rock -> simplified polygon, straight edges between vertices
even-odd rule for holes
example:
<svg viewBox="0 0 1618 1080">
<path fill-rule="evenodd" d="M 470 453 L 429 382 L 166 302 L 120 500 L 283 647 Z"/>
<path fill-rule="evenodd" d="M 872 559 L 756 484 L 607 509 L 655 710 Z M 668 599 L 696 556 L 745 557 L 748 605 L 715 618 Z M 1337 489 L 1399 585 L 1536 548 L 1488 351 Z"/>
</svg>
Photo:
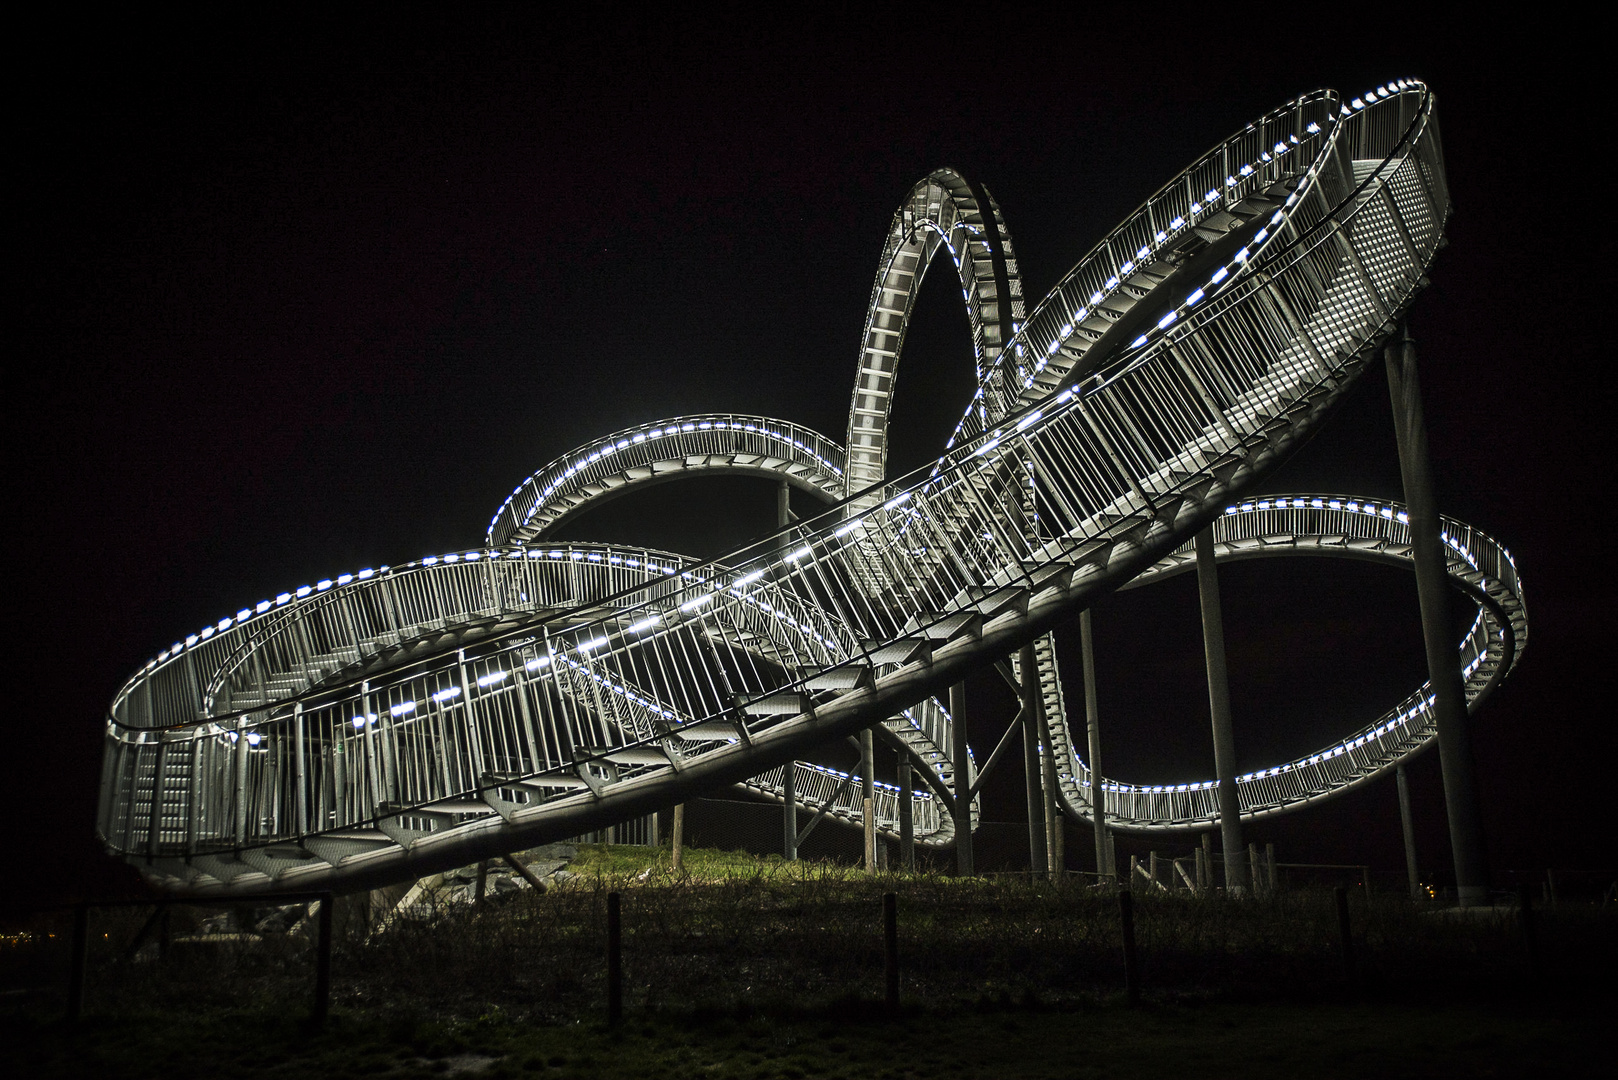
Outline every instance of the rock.
<svg viewBox="0 0 1618 1080">
<path fill-rule="evenodd" d="M 565 843 L 542 845 L 513 855 L 527 864 L 539 861 L 556 861 L 564 865 L 577 857 L 577 846 Z"/>
</svg>

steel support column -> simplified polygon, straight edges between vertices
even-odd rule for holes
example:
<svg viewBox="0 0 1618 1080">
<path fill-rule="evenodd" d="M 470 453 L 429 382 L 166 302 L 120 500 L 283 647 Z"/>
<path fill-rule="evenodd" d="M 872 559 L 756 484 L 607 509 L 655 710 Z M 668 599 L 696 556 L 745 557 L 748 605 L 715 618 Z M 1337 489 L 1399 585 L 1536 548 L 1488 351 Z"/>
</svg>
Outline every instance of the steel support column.
<svg viewBox="0 0 1618 1080">
<path fill-rule="evenodd" d="M 1421 896 L 1417 857 L 1415 847 L 1415 839 L 1407 773 L 1404 763 L 1400 763 L 1396 768 L 1397 791 L 1400 808 L 1406 867 L 1411 900 L 1419 900 Z"/>
<path fill-rule="evenodd" d="M 1085 609 L 1080 616 L 1082 666 L 1088 742 L 1088 752 L 1091 782 L 1090 793 L 1095 850 L 1096 872 L 1101 879 L 1116 873 L 1111 861 L 1105 816 L 1105 800 L 1100 762 L 1100 737 L 1093 644 L 1091 610 Z"/>
<path fill-rule="evenodd" d="M 952 748 L 955 794 L 954 804 L 955 840 L 957 860 L 957 873 L 962 876 L 972 876 L 974 872 L 973 843 L 971 821 L 971 785 L 973 780 L 968 742 L 965 709 L 964 683 L 956 683 L 949 690 L 949 710 L 952 721 Z"/>
<path fill-rule="evenodd" d="M 1488 903 L 1488 872 L 1480 805 L 1466 723 L 1464 685 L 1450 636 L 1446 553 L 1438 516 L 1413 343 L 1406 326 L 1385 353 L 1412 544 L 1412 552 L 1442 771 L 1459 904 L 1466 907 Z"/>
<path fill-rule="evenodd" d="M 794 761 L 788 761 L 783 768 L 783 855 L 786 860 L 793 861 L 798 858 L 797 847 L 797 807 L 795 790 L 796 770 Z"/>
<path fill-rule="evenodd" d="M 1022 708 L 1021 716 L 1024 756 L 1030 863 L 1032 872 L 1041 873 L 1048 870 L 1048 854 L 1046 840 L 1045 801 L 1037 713 L 1039 698 L 1034 646 L 1030 644 L 1023 647 L 1019 655 Z"/>
<path fill-rule="evenodd" d="M 915 868 L 915 853 L 912 766 L 905 752 L 901 750 L 898 756 L 899 813 L 900 817 L 900 856 L 901 868 L 906 872 L 913 872 Z"/>
<path fill-rule="evenodd" d="M 1196 533 L 1195 547 L 1218 789 L 1225 883 L 1228 894 L 1238 897 L 1247 893 L 1248 879 L 1235 778 L 1235 753 L 1230 708 L 1222 618 L 1211 525 Z"/>
<path fill-rule="evenodd" d="M 794 861 L 798 858 L 797 849 L 798 818 L 795 788 L 795 762 L 788 760 L 783 769 L 783 857 L 788 861 Z M 783 530 L 791 523 L 792 515 L 790 508 L 790 487 L 785 479 L 778 481 L 776 502 L 777 512 L 777 528 Z M 783 548 L 790 543 L 790 538 L 783 534 L 781 542 Z"/>
<path fill-rule="evenodd" d="M 872 730 L 868 728 L 861 730 L 859 739 L 860 753 L 859 769 L 861 781 L 864 828 L 864 849 L 865 871 L 868 876 L 877 872 L 877 860 L 876 847 L 878 840 L 876 832 L 874 778 L 874 747 Z"/>
<path fill-rule="evenodd" d="M 1043 775 L 1046 804 L 1046 836 L 1049 872 L 1053 882 L 1061 882 L 1065 876 L 1065 820 L 1060 801 L 1058 770 L 1055 753 L 1050 733 L 1049 719 L 1041 706 L 1038 716 L 1040 740 L 1044 748 L 1043 761 Z"/>
</svg>

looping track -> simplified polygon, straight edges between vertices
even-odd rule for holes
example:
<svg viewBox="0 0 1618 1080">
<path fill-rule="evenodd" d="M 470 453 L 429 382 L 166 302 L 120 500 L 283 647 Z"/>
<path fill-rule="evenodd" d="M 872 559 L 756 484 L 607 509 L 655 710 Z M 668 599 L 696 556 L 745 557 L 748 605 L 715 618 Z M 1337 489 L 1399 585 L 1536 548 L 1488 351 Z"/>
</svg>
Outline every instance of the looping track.
<svg viewBox="0 0 1618 1080">
<path fill-rule="evenodd" d="M 1188 538 L 1212 520 L 1219 559 L 1297 554 L 1408 561 L 1408 539 L 1398 506 L 1323 495 L 1239 501 L 1341 398 L 1410 305 L 1440 244 L 1449 204 L 1430 91 L 1403 80 L 1348 102 L 1325 90 L 1291 101 L 1218 145 L 1149 199 L 1026 314 L 1009 232 L 987 191 L 948 169 L 929 175 L 903 202 L 884 245 L 862 340 L 846 446 L 784 421 L 729 415 L 683 417 L 625 430 L 563 456 L 519 486 L 490 522 L 489 546 L 327 580 L 239 612 L 165 650 L 120 689 L 109 714 L 98 831 L 165 889 L 236 895 L 318 887 L 365 888 L 612 824 L 729 783 L 778 794 L 779 766 L 819 744 L 872 726 L 918 768 L 924 787 L 913 803 L 919 841 L 949 844 L 956 782 L 975 766 L 952 760 L 951 718 L 933 694 L 1032 641 L 1066 811 L 1084 817 L 1092 778 L 1072 746 L 1050 630 L 1103 594 L 1187 569 Z M 827 512 L 712 563 L 610 545 L 545 543 L 544 532 L 600 499 L 707 469 L 777 477 L 829 502 Z M 886 482 L 886 424 L 906 324 L 925 268 L 939 250 L 952 256 L 973 330 L 980 386 L 944 456 L 931 468 Z M 1424 688 L 1340 744 L 1240 779 L 1243 814 L 1275 814 L 1339 792 L 1416 751 L 1433 736 Z M 1473 707 L 1507 674 L 1527 639 L 1522 593 L 1509 555 L 1486 535 L 1449 521 L 1451 579 L 1480 605 L 1460 652 Z M 1143 787 L 1103 780 L 1108 817 L 1125 829 L 1185 828 L 1214 820 L 1210 784 Z M 807 768 L 804 802 L 851 821 L 860 815 L 839 775 Z M 895 793 L 878 788 L 879 827 L 894 827 Z"/>
</svg>

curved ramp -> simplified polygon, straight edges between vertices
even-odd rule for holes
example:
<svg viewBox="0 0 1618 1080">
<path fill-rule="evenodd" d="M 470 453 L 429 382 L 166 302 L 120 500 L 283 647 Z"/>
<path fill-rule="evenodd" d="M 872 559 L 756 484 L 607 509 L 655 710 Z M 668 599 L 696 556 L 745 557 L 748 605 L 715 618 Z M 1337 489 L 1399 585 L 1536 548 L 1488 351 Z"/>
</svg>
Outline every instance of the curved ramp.
<svg viewBox="0 0 1618 1080">
<path fill-rule="evenodd" d="M 488 547 L 329 580 L 239 612 L 165 650 L 125 684 L 110 709 L 99 827 L 103 839 L 166 888 L 235 895 L 311 887 L 366 888 L 604 826 L 764 772 L 821 743 L 898 716 L 925 730 L 928 698 L 1163 562 L 1286 456 L 1346 391 L 1424 283 L 1449 207 L 1430 92 L 1403 80 L 1346 102 L 1327 90 L 1290 102 L 1217 146 L 1152 197 L 1019 322 L 1004 230 L 982 190 L 947 188 L 956 208 L 891 240 L 885 268 L 918 236 L 966 236 L 956 267 L 971 266 L 982 326 L 1013 327 L 998 352 L 982 329 L 980 396 L 1007 404 L 981 410 L 936 465 L 894 482 L 855 490 L 821 516 L 709 563 L 597 545 Z M 491 539 L 534 525 L 535 508 L 589 469 L 605 490 L 673 458 L 666 424 L 661 441 L 624 468 L 635 442 L 522 485 L 491 526 Z M 783 428 L 772 435 L 781 471 L 800 466 L 799 485 L 828 487 L 834 453 L 785 454 Z M 935 782 L 948 739 L 937 725 L 913 749 Z M 1140 821 L 1179 820 L 1140 802 Z M 1068 800 L 1088 781 L 1075 759 Z M 869 319 L 862 368 L 877 337 Z"/>
</svg>

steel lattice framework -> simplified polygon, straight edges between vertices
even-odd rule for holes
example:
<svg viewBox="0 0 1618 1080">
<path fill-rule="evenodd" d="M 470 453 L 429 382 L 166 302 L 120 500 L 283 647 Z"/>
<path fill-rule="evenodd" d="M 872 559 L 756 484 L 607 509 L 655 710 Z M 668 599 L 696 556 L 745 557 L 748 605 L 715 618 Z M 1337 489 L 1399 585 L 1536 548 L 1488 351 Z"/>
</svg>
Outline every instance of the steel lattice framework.
<svg viewBox="0 0 1618 1080">
<path fill-rule="evenodd" d="M 952 843 L 956 794 L 975 777 L 975 763 L 954 759 L 951 715 L 934 694 L 1031 643 L 1065 811 L 1088 819 L 1093 778 L 1071 736 L 1051 629 L 1102 596 L 1191 568 L 1190 537 L 1211 523 L 1219 560 L 1302 555 L 1410 562 L 1408 520 L 1396 503 L 1325 495 L 1243 498 L 1345 394 L 1424 284 L 1450 209 L 1431 91 L 1405 79 L 1350 100 L 1324 90 L 1291 101 L 1224 140 L 1146 201 L 1028 313 L 1009 231 L 985 188 L 945 169 L 918 183 L 892 218 L 865 321 L 845 446 L 791 422 L 731 414 L 680 417 L 623 430 L 564 455 L 521 483 L 493 517 L 484 547 L 336 577 L 242 610 L 162 651 L 119 690 L 108 716 L 98 829 L 105 843 L 167 889 L 239 895 L 316 887 L 364 888 L 606 826 L 731 783 L 781 798 L 782 766 L 821 743 L 871 727 L 920 772 L 911 810 L 920 843 Z M 559 522 L 631 488 L 713 470 L 770 476 L 822 499 L 826 512 L 714 562 L 612 545 L 547 542 Z M 886 475 L 888 412 L 907 324 L 926 268 L 944 250 L 955 265 L 973 333 L 979 387 L 937 464 L 891 482 Z M 1278 814 L 1338 793 L 1389 768 L 1434 738 L 1426 686 L 1338 744 L 1238 779 L 1243 815 Z M 1523 595 L 1510 554 L 1487 535 L 1446 520 L 1450 579 L 1479 606 L 1459 653 L 1472 708 L 1511 670 L 1527 639 Z M 1141 830 L 1205 826 L 1219 817 L 1212 781 L 1148 787 L 1100 779 L 1110 824 Z M 843 774 L 799 762 L 799 801 L 852 822 L 863 813 Z M 877 785 L 877 827 L 892 835 L 900 813 L 897 788 Z"/>
</svg>

